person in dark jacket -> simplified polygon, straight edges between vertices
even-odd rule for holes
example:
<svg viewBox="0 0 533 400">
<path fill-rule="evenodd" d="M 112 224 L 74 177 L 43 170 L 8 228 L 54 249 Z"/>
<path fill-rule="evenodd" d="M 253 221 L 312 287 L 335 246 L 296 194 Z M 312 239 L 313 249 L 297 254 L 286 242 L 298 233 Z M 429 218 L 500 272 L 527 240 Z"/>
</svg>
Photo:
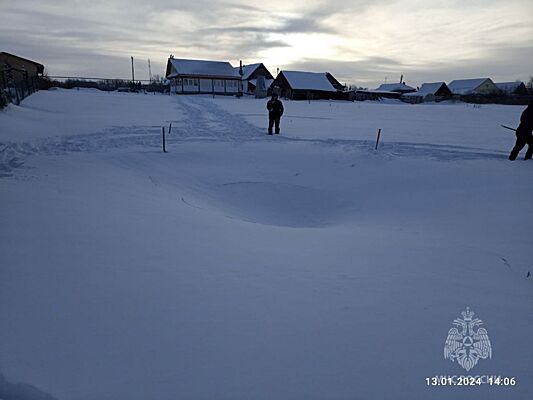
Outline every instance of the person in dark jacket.
<svg viewBox="0 0 533 400">
<path fill-rule="evenodd" d="M 273 128 L 275 124 L 275 133 L 278 134 L 280 133 L 280 121 L 282 114 L 283 116 L 284 108 L 282 102 L 278 99 L 278 95 L 275 93 L 273 93 L 271 99 L 267 103 L 267 109 L 269 112 L 269 122 L 268 135 L 272 135 Z"/>
<path fill-rule="evenodd" d="M 528 149 L 525 156 L 525 160 L 532 159 L 533 153 L 533 101 L 531 101 L 528 106 L 523 112 L 520 119 L 520 123 L 516 131 L 516 143 L 509 156 L 509 160 L 515 160 L 522 149 L 528 144 Z"/>
</svg>

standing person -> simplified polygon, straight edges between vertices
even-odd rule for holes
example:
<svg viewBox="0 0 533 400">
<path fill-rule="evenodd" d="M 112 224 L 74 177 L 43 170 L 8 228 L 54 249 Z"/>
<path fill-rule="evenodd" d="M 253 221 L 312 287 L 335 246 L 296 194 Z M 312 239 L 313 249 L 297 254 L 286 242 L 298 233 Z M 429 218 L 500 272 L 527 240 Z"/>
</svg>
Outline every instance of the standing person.
<svg viewBox="0 0 533 400">
<path fill-rule="evenodd" d="M 520 123 L 516 131 L 516 143 L 509 156 L 509 160 L 514 161 L 517 157 L 520 151 L 524 148 L 527 143 L 528 149 L 525 156 L 525 160 L 532 159 L 533 153 L 533 101 L 530 101 L 529 105 L 523 112 L 520 119 Z"/>
<path fill-rule="evenodd" d="M 280 133 L 280 121 L 282 114 L 283 116 L 284 108 L 282 102 L 278 99 L 278 95 L 275 93 L 273 93 L 271 99 L 267 103 L 267 109 L 269 112 L 269 122 L 268 135 L 272 135 L 273 126 L 275 125 L 275 133 L 278 134 Z"/>
</svg>

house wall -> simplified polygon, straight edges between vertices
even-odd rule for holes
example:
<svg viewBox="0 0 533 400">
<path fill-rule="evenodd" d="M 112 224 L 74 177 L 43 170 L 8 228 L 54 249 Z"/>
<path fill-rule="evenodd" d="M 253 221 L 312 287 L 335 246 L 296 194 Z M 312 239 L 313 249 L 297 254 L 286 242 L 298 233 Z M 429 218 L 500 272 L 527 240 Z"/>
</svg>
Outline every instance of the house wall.
<svg viewBox="0 0 533 400">
<path fill-rule="evenodd" d="M 263 76 L 268 79 L 274 79 L 274 78 L 268 70 L 262 65 L 261 65 L 252 73 L 248 79 L 255 79 L 260 76 Z"/>
<path fill-rule="evenodd" d="M 239 92 L 239 87 L 241 83 L 240 80 L 226 80 L 226 93 L 233 94 L 235 94 Z"/>
<path fill-rule="evenodd" d="M 475 89 L 474 93 L 479 94 L 489 94 L 493 93 L 498 92 L 498 88 L 497 87 L 492 81 L 488 80 L 487 80 Z"/>
<path fill-rule="evenodd" d="M 321 91 L 313 90 L 292 90 L 291 99 L 296 100 L 317 100 L 334 99 L 338 96 L 336 92 Z"/>
<path fill-rule="evenodd" d="M 170 82 L 170 89 L 171 93 L 180 94 L 213 94 L 211 93 L 220 94 L 239 94 L 239 80 L 235 79 L 223 79 L 201 78 L 195 78 L 185 77 L 183 78 L 172 78 Z"/>
<path fill-rule="evenodd" d="M 38 76 L 39 66 L 35 64 L 21 59 L 17 57 L 14 57 L 4 53 L 0 53 L 0 70 L 9 67 L 14 68 L 18 70 L 22 70 L 26 71 L 29 78 Z M 12 71 L 14 81 L 20 81 L 25 78 L 23 73 L 19 71 Z"/>
<path fill-rule="evenodd" d="M 435 94 L 436 97 L 449 97 L 453 96 L 453 94 L 445 84 L 443 84 Z"/>
</svg>

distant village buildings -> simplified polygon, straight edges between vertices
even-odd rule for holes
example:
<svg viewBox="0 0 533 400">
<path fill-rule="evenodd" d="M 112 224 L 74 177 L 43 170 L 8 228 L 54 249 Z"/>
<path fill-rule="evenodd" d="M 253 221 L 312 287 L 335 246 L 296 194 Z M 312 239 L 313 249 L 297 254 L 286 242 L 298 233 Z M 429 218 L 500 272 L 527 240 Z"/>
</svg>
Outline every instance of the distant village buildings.
<svg viewBox="0 0 533 400">
<path fill-rule="evenodd" d="M 278 93 L 281 97 L 296 100 L 342 99 L 347 100 L 377 100 L 385 98 L 401 100 L 410 103 L 438 102 L 448 100 L 474 101 L 508 97 L 527 96 L 528 90 L 522 81 L 495 83 L 490 78 L 456 79 L 447 84 L 443 81 L 424 83 L 417 88 L 404 82 L 402 77 L 398 83 L 383 83 L 375 89 L 366 89 L 348 90 L 330 72 L 280 71 L 275 78 L 263 63 L 234 66 L 225 61 L 214 61 L 183 59 L 171 57 L 167 61 L 166 77 L 170 84 L 170 92 L 177 94 L 191 94 L 254 95 L 261 98 L 273 92 Z"/>
<path fill-rule="evenodd" d="M 462 79 L 454 80 L 447 85 L 445 82 L 441 82 L 423 83 L 420 88 L 416 89 L 407 85 L 403 82 L 398 83 L 384 84 L 373 90 L 357 90 L 355 97 L 358 100 L 374 100 L 384 98 L 389 98 L 398 99 L 409 103 L 438 102 L 448 100 L 457 100 L 473 102 L 484 102 L 497 101 L 512 104 L 516 102 L 523 102 L 528 100 L 520 100 L 519 96 L 527 96 L 528 91 L 524 83 L 519 81 L 515 82 L 494 83 L 490 78 L 475 78 L 473 79 Z"/>
<path fill-rule="evenodd" d="M 60 87 L 77 87 L 96 87 L 102 90 L 121 90 L 137 92 L 141 90 L 168 92 L 172 94 L 203 94 L 240 96 L 251 95 L 261 99 L 275 92 L 285 99 L 300 100 L 319 100 L 328 99 L 357 101 L 391 99 L 415 104 L 429 102 L 439 102 L 448 100 L 481 103 L 526 104 L 533 98 L 533 89 L 530 82 L 527 87 L 522 81 L 502 82 L 495 83 L 490 77 L 451 80 L 448 84 L 444 81 L 424 83 L 419 87 L 407 84 L 401 75 L 399 82 L 391 82 L 380 84 L 376 89 L 347 89 L 331 72 L 321 72 L 278 70 L 277 76 L 273 76 L 265 64 L 260 62 L 235 66 L 227 61 L 201 60 L 173 57 L 168 57 L 164 81 L 158 80 L 158 87 L 150 78 L 150 85 L 133 81 L 133 59 L 131 86 L 115 87 L 108 82 L 131 82 L 126 79 L 119 80 L 76 77 L 56 77 L 41 79 L 44 74 L 44 66 L 37 62 L 6 52 L 0 52 L 0 100 L 3 105 L 12 102 L 16 103 L 39 88 Z M 57 79 L 68 79 L 63 82 Z"/>
</svg>

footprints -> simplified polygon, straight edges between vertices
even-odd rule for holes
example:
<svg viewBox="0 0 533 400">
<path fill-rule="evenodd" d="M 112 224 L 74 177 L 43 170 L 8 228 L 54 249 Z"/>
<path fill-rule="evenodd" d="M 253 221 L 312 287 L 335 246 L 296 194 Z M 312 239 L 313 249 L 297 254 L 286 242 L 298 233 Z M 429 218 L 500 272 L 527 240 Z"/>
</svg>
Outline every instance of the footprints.
<svg viewBox="0 0 533 400">
<path fill-rule="evenodd" d="M 145 126 L 113 127 L 100 133 L 54 137 L 23 143 L 14 142 L 0 143 L 0 176 L 11 176 L 15 170 L 23 166 L 26 157 L 39 154 L 50 155 L 61 155 L 74 152 L 87 152 L 106 151 L 134 146 L 159 149 L 161 139 L 161 129 L 159 125 L 143 125 Z M 172 119 L 172 135 L 167 135 L 167 143 L 169 147 L 182 141 L 195 140 L 204 140 L 227 141 L 238 143 L 268 139 L 263 133 L 262 129 L 250 123 L 241 115 L 231 113 L 222 109 L 210 99 L 191 96 L 174 96 L 172 100 L 176 102 L 177 107 L 176 114 L 185 118 Z M 379 156 L 412 157 L 430 158 L 442 161 L 489 159 L 506 159 L 506 153 L 466 147 L 437 145 L 426 143 L 383 143 Z M 373 141 L 364 140 L 306 139 L 286 136 L 279 138 L 286 142 L 306 142 L 323 146 L 341 146 L 367 154 L 372 154 Z M 300 176 L 299 171 L 294 176 Z"/>
<path fill-rule="evenodd" d="M 180 135 L 180 139 L 201 138 L 210 138 L 218 140 L 233 141 L 240 142 L 263 138 L 263 134 L 261 129 L 246 121 L 242 116 L 233 114 L 222 109 L 212 102 L 211 100 L 199 97 L 188 97 L 176 96 L 176 100 L 180 108 L 186 113 L 187 117 L 184 121 L 179 121 Z"/>
<path fill-rule="evenodd" d="M 133 146 L 154 147 L 159 147 L 160 143 L 160 128 L 151 126 L 135 126 L 131 127 L 115 127 L 100 133 L 93 134 L 64 136 L 52 137 L 31 142 L 19 142 L 0 143 L 0 171 L 4 176 L 8 172 L 10 177 L 14 170 L 21 167 L 24 163 L 26 158 L 33 155 L 62 155 L 77 152 L 92 152 L 105 151 Z"/>
</svg>

